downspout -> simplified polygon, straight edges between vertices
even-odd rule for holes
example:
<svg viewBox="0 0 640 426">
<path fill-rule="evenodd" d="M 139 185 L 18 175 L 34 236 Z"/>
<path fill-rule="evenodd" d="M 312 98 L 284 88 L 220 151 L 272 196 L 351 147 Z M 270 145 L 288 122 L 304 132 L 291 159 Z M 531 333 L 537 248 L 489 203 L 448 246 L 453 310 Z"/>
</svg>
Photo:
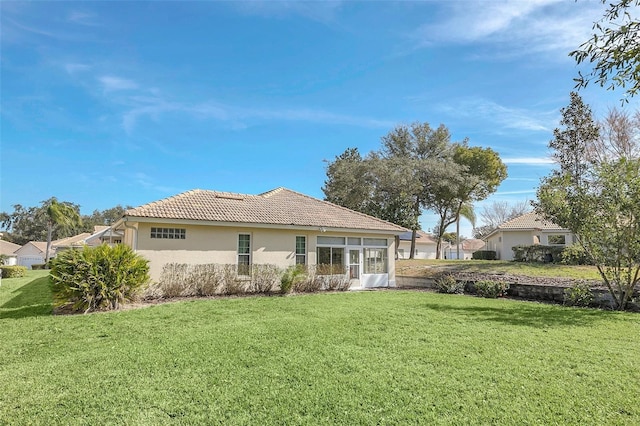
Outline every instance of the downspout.
<svg viewBox="0 0 640 426">
<path fill-rule="evenodd" d="M 124 227 L 133 230 L 132 247 L 133 251 L 136 252 L 137 250 L 137 229 L 135 226 L 129 225 L 127 223 L 128 219 L 129 218 L 125 217 L 123 223 Z"/>
</svg>

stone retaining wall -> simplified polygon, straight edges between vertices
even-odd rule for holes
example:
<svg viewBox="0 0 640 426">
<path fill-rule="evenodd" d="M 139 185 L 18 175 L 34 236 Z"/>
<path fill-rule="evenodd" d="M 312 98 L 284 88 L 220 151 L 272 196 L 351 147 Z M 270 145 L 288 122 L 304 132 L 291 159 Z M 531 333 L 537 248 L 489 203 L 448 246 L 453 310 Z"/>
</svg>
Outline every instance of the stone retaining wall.
<svg viewBox="0 0 640 426">
<path fill-rule="evenodd" d="M 529 300 L 544 301 L 559 303 L 563 303 L 564 299 L 564 291 L 568 286 L 550 284 L 550 285 L 535 283 L 509 283 L 508 296 Z M 436 290 L 435 280 L 431 278 L 396 276 L 396 287 L 408 289 L 412 288 L 429 289 Z M 594 299 L 594 305 L 604 308 L 612 308 L 613 304 L 613 300 L 607 289 L 599 288 L 592 288 Z M 471 293 L 475 293 L 474 282 L 465 280 L 465 292 Z"/>
</svg>

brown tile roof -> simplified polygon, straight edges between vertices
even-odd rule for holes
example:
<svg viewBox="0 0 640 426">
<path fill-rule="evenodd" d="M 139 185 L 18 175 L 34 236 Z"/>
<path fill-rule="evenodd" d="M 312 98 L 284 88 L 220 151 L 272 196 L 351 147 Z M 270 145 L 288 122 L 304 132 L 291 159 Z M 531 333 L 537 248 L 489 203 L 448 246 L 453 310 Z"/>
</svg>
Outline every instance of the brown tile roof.
<svg viewBox="0 0 640 426">
<path fill-rule="evenodd" d="M 533 229 L 552 230 L 562 230 L 563 228 L 549 221 L 542 219 L 539 215 L 534 212 L 530 212 L 504 223 L 496 228 L 499 230 L 529 230 Z"/>
<path fill-rule="evenodd" d="M 52 246 L 59 247 L 73 247 L 80 246 L 84 245 L 84 240 L 92 235 L 89 233 L 82 233 L 77 235 L 60 239 L 52 242 Z"/>
<path fill-rule="evenodd" d="M 479 250 L 485 246 L 485 242 L 483 240 L 477 239 L 466 239 L 461 242 L 461 245 L 464 250 L 472 251 Z"/>
<path fill-rule="evenodd" d="M 235 223 L 266 224 L 270 225 L 337 228 L 383 231 L 394 233 L 406 232 L 405 228 L 364 214 L 284 188 L 278 188 L 258 195 L 252 195 L 196 189 L 127 210 L 124 216 L 164 219 L 180 219 Z"/>
</svg>

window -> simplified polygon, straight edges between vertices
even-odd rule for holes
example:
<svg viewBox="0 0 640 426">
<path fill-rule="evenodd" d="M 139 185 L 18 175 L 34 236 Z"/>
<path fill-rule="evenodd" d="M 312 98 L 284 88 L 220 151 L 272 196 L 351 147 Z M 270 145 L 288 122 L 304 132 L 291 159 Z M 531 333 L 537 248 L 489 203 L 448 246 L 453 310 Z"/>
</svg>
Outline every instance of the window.
<svg viewBox="0 0 640 426">
<path fill-rule="evenodd" d="M 357 237 L 348 237 L 347 240 L 348 245 L 361 245 L 361 238 Z"/>
<path fill-rule="evenodd" d="M 239 234 L 238 243 L 238 275 L 250 275 L 250 263 L 251 247 L 250 234 Z"/>
<path fill-rule="evenodd" d="M 364 248 L 365 256 L 364 273 L 366 274 L 379 274 L 388 272 L 387 265 L 387 249 L 377 248 Z"/>
<path fill-rule="evenodd" d="M 345 245 L 345 238 L 343 237 L 320 236 L 319 236 L 317 238 L 317 244 L 332 245 Z"/>
<path fill-rule="evenodd" d="M 551 245 L 565 245 L 565 235 L 555 234 L 553 234 L 548 236 L 548 244 Z"/>
<path fill-rule="evenodd" d="M 340 247 L 318 247 L 318 274 L 322 275 L 341 274 L 345 273 L 344 262 L 344 248 Z"/>
<path fill-rule="evenodd" d="M 151 227 L 151 233 L 150 237 L 154 239 L 186 239 L 186 229 L 176 228 L 167 228 Z"/>
<path fill-rule="evenodd" d="M 372 246 L 387 247 L 387 241 L 386 239 L 378 238 L 364 238 L 364 245 L 367 246 Z"/>
<path fill-rule="evenodd" d="M 306 237 L 304 236 L 296 236 L 296 255 L 295 262 L 296 264 L 305 265 L 306 263 Z"/>
</svg>

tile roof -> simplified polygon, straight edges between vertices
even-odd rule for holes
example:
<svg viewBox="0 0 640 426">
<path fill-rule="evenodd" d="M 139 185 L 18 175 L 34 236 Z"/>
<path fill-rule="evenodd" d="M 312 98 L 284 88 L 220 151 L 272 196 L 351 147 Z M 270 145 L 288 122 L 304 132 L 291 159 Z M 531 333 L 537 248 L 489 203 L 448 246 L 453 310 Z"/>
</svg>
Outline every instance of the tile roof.
<svg viewBox="0 0 640 426">
<path fill-rule="evenodd" d="M 52 247 L 70 247 L 81 246 L 85 244 L 84 240 L 92 235 L 89 233 L 82 233 L 77 235 L 60 239 L 52 242 Z"/>
<path fill-rule="evenodd" d="M 19 249 L 21 246 L 8 241 L 0 240 L 0 254 L 8 256 L 13 256 L 15 251 Z"/>
<path fill-rule="evenodd" d="M 270 225 L 337 228 L 383 231 L 394 233 L 406 232 L 405 228 L 358 212 L 281 187 L 258 195 L 252 195 L 196 189 L 127 210 L 124 216 L 164 219 L 179 219 L 235 223 L 266 224 Z"/>
<path fill-rule="evenodd" d="M 532 229 L 551 230 L 564 230 L 561 227 L 551 222 L 541 218 L 539 215 L 534 212 L 529 212 L 504 223 L 497 227 L 498 230 L 528 230 Z"/>
</svg>

